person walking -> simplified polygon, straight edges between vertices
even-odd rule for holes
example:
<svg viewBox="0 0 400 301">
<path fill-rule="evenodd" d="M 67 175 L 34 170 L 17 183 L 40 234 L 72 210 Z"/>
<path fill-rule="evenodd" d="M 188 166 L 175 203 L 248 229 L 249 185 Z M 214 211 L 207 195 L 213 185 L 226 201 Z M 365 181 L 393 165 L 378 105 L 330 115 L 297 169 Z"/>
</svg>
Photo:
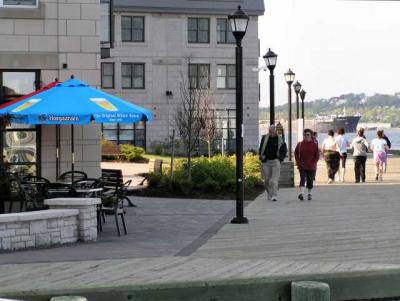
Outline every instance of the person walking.
<svg viewBox="0 0 400 301">
<path fill-rule="evenodd" d="M 328 173 L 328 184 L 330 184 L 334 182 L 335 175 L 337 172 L 339 168 L 340 162 L 340 149 L 338 144 L 334 137 L 334 131 L 329 129 L 328 133 L 328 137 L 324 139 L 321 148 L 327 167 Z"/>
<path fill-rule="evenodd" d="M 387 155 L 389 149 L 391 149 L 391 142 L 384 132 L 384 130 L 382 130 L 383 136 L 383 140 L 384 138 L 387 144 L 388 148 L 388 150 L 386 152 Z M 386 163 L 384 165 L 384 171 L 386 174 L 387 168 L 387 157 L 386 159 Z"/>
<path fill-rule="evenodd" d="M 347 149 L 350 145 L 350 144 L 346 136 L 345 137 L 345 132 L 344 128 L 339 128 L 337 132 L 338 136 L 337 134 L 336 140 L 339 146 L 340 152 L 340 161 L 341 161 L 339 173 L 339 181 L 344 182 L 345 182 L 346 160 L 347 162 Z"/>
<path fill-rule="evenodd" d="M 369 149 L 369 145 L 364 135 L 364 129 L 361 127 L 358 131 L 358 136 L 353 139 L 351 145 L 351 149 L 353 149 L 354 170 L 355 174 L 355 183 L 365 182 L 366 178 L 366 168 L 367 154 Z"/>
<path fill-rule="evenodd" d="M 313 132 L 309 129 L 305 129 L 303 132 L 303 140 L 296 145 L 295 152 L 295 158 L 296 164 L 298 168 L 300 176 L 300 193 L 297 198 L 302 201 L 304 200 L 305 188 L 305 183 L 308 189 L 307 200 L 312 200 L 312 192 L 315 175 L 319 158 L 319 149 L 312 136 Z"/>
<path fill-rule="evenodd" d="M 265 185 L 268 197 L 268 200 L 277 201 L 278 187 L 279 180 L 280 174 L 280 167 L 281 163 L 286 156 L 287 152 L 287 147 L 282 136 L 278 135 L 277 134 L 275 125 L 270 125 L 269 129 L 268 134 L 262 136 L 259 151 L 259 157 L 262 162 L 262 171 L 265 183 Z"/>
<path fill-rule="evenodd" d="M 375 165 L 375 180 L 383 180 L 383 176 L 384 166 L 387 160 L 387 155 L 388 145 L 386 141 L 383 137 L 383 132 L 384 131 L 381 130 L 377 131 L 377 137 L 371 141 L 371 149 L 373 152 L 374 161 Z"/>
</svg>

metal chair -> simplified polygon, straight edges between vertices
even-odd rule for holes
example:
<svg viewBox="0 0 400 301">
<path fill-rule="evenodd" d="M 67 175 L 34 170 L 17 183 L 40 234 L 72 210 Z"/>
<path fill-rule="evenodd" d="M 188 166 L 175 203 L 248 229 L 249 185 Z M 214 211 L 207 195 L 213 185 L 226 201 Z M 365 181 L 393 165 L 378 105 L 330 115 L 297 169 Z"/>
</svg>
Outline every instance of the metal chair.
<svg viewBox="0 0 400 301">
<path fill-rule="evenodd" d="M 127 195 L 127 190 L 131 183 L 131 179 L 130 181 L 125 182 L 122 187 L 118 188 L 113 195 L 103 195 L 102 200 L 102 205 L 100 209 L 100 214 L 98 217 L 99 229 L 102 230 L 101 217 L 105 222 L 105 215 L 114 215 L 115 220 L 117 229 L 118 236 L 121 236 L 121 233 L 118 218 L 119 216 L 121 219 L 125 235 L 127 235 L 127 229 L 126 225 L 125 218 L 126 211 L 123 204 L 123 201 Z"/>
<path fill-rule="evenodd" d="M 72 183 L 78 180 L 87 179 L 88 177 L 86 173 L 81 171 L 76 171 L 72 172 L 71 170 L 60 175 L 59 180 L 59 181 L 63 182 Z M 73 180 L 72 178 L 73 175 Z"/>
</svg>

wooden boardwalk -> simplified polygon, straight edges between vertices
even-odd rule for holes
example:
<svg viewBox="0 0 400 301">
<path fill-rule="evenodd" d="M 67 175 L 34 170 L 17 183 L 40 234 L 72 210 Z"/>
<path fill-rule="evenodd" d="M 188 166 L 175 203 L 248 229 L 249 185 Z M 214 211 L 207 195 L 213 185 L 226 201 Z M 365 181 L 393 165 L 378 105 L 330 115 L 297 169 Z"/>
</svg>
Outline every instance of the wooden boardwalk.
<svg viewBox="0 0 400 301">
<path fill-rule="evenodd" d="M 0 295 L 6 295 L 10 292 L 31 292 L 45 290 L 91 289 L 102 287 L 111 287 L 196 281 L 227 280 L 241 278 L 317 274 L 354 271 L 391 270 L 400 269 L 400 189 L 399 185 L 379 184 L 361 184 L 359 185 L 335 185 L 318 187 L 314 194 L 314 200 L 301 202 L 297 200 L 297 189 L 281 189 L 278 202 L 269 202 L 263 194 L 246 208 L 245 213 L 251 223 L 247 225 L 239 225 L 227 224 L 195 252 L 189 256 L 176 256 L 145 258 L 135 258 L 19 264 L 0 264 Z"/>
<path fill-rule="evenodd" d="M 390 263 L 400 264 L 400 185 L 370 184 L 347 185 L 327 185 L 317 188 L 314 193 L 314 200 L 301 202 L 297 200 L 298 189 L 281 189 L 278 202 L 267 201 L 265 196 L 260 197 L 246 208 L 245 213 L 251 223 L 247 225 L 239 225 L 227 224 L 193 255 L 199 257 L 241 259 L 245 258 L 287 260 L 322 262 L 337 262 Z"/>
<path fill-rule="evenodd" d="M 109 260 L 74 262 L 20 264 L 0 265 L 0 296 L 13 295 L 15 291 L 20 294 L 47 291 L 89 290 L 95 288 L 105 288 L 163 284 L 208 281 L 215 281 L 239 279 L 249 279 L 257 277 L 273 277 L 293 275 L 293 276 L 358 271 L 389 270 L 398 272 L 400 267 L 396 265 L 344 263 L 320 263 L 285 261 L 253 260 L 209 259 L 190 257 L 160 257 L 153 258 Z"/>
</svg>

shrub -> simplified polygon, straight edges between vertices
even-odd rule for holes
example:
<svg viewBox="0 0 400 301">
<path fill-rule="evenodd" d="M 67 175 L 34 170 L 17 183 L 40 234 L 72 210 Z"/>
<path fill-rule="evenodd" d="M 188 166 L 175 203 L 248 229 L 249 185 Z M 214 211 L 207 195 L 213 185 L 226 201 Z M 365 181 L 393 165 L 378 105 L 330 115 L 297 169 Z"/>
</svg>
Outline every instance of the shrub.
<svg viewBox="0 0 400 301">
<path fill-rule="evenodd" d="M 154 154 L 160 156 L 163 154 L 163 146 L 160 144 L 159 144 L 155 146 L 154 149 Z"/>
<path fill-rule="evenodd" d="M 183 179 L 175 178 L 171 180 L 171 192 L 175 194 L 181 194 L 187 196 L 191 194 L 193 186 L 191 181 L 187 179 Z"/>
<path fill-rule="evenodd" d="M 235 178 L 235 167 L 232 163 L 229 158 L 220 156 L 211 157 L 211 161 L 207 158 L 201 157 L 194 160 L 193 159 L 193 163 L 191 173 L 191 177 L 195 187 L 197 187 L 202 184 L 205 180 L 210 179 L 218 183 L 222 189 L 223 188 L 226 187 L 230 179 Z"/>
<path fill-rule="evenodd" d="M 161 173 L 151 172 L 146 177 L 146 178 L 148 182 L 148 186 L 151 187 L 156 187 L 160 186 L 163 175 Z"/>
<path fill-rule="evenodd" d="M 136 159 L 141 159 L 143 155 L 145 152 L 143 148 L 134 146 L 133 145 L 125 144 L 126 145 L 121 145 L 121 151 L 125 159 L 132 162 L 133 161 Z"/>
<path fill-rule="evenodd" d="M 245 178 L 245 183 L 244 181 L 245 189 L 248 190 L 252 190 L 256 187 L 262 185 L 264 185 L 263 184 L 262 180 L 259 177 L 252 175 Z"/>
<path fill-rule="evenodd" d="M 245 177 L 248 177 L 253 176 L 258 178 L 262 181 L 261 172 L 261 162 L 259 159 L 257 154 L 249 153 L 249 152 L 245 154 L 244 159 L 244 173 Z"/>
<path fill-rule="evenodd" d="M 221 187 L 220 183 L 210 178 L 206 178 L 203 182 L 197 185 L 198 188 L 202 191 L 206 193 L 217 193 L 221 191 Z"/>
</svg>

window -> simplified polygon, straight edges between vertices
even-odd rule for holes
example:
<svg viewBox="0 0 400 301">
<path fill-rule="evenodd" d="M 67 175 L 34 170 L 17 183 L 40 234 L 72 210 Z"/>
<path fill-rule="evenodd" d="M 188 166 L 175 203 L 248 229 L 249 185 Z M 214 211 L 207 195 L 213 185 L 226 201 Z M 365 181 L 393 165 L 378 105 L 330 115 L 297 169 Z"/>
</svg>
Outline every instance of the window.
<svg viewBox="0 0 400 301">
<path fill-rule="evenodd" d="M 236 85 L 236 66 L 234 65 L 218 65 L 217 82 L 217 88 L 220 89 L 235 89 Z"/>
<path fill-rule="evenodd" d="M 232 109 L 225 110 L 216 110 L 217 122 L 217 128 L 220 135 L 220 139 L 216 139 L 214 142 L 214 149 L 232 154 L 235 153 L 236 137 L 236 110 Z"/>
<path fill-rule="evenodd" d="M 188 42 L 191 43 L 209 43 L 209 19 L 207 18 L 189 18 L 188 21 Z"/>
<path fill-rule="evenodd" d="M 192 89 L 204 89 L 209 88 L 210 84 L 209 76 L 210 74 L 210 65 L 208 64 L 189 64 L 189 87 Z"/>
<path fill-rule="evenodd" d="M 0 7 L 5 6 L 30 7 L 37 7 L 38 5 L 38 0 L 0 0 Z"/>
<path fill-rule="evenodd" d="M 125 89 L 144 89 L 145 87 L 145 64 L 143 63 L 122 63 L 122 88 Z"/>
<path fill-rule="evenodd" d="M 113 89 L 114 87 L 114 63 L 101 63 L 101 87 L 107 89 Z"/>
<path fill-rule="evenodd" d="M 125 42 L 144 42 L 145 37 L 144 30 L 144 17 L 130 16 L 123 16 L 122 19 L 122 41 Z"/>
<path fill-rule="evenodd" d="M 145 122 L 140 122 L 135 124 L 116 124 L 118 123 L 110 124 L 102 124 L 103 139 L 110 141 L 116 144 L 130 144 L 146 148 L 146 126 Z"/>
<path fill-rule="evenodd" d="M 235 43 L 236 41 L 233 35 L 229 24 L 227 19 L 217 19 L 217 43 Z"/>
<path fill-rule="evenodd" d="M 110 0 L 101 0 L 100 7 L 101 11 L 100 20 L 100 34 L 101 42 L 103 43 L 107 43 L 111 41 L 111 27 Z"/>
<path fill-rule="evenodd" d="M 35 175 L 40 175 L 40 126 L 29 125 L 13 123 L 7 127 L 6 131 L 0 134 L 0 153 L 4 156 L 6 161 L 10 164 L 10 171 L 15 172 L 27 173 Z M 0 70 L 0 104 L 6 102 L 11 101 L 16 98 L 32 92 L 40 88 L 39 82 L 40 76 L 40 71 L 36 70 Z"/>
</svg>

